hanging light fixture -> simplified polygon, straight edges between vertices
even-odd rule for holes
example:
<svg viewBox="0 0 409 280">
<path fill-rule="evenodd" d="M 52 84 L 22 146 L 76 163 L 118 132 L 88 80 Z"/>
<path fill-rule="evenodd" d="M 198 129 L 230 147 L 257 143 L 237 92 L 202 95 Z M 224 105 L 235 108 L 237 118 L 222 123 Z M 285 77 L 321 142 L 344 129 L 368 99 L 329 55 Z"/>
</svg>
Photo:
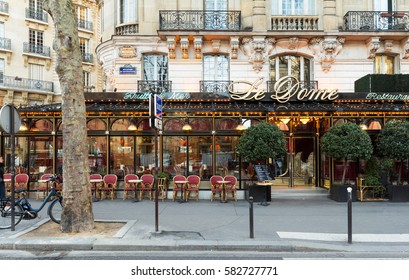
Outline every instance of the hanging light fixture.
<svg viewBox="0 0 409 280">
<path fill-rule="evenodd" d="M 279 129 L 283 131 L 289 131 L 289 128 L 287 124 L 283 122 L 280 122 L 278 126 Z"/>
<path fill-rule="evenodd" d="M 192 130 L 192 126 L 189 124 L 189 120 L 187 116 L 186 118 L 186 121 L 182 128 L 183 131 L 188 132 Z"/>
<path fill-rule="evenodd" d="M 306 117 L 301 117 L 300 120 L 301 123 L 305 125 L 306 124 L 310 121 L 310 118 Z"/>
<path fill-rule="evenodd" d="M 132 122 L 131 123 L 128 127 L 128 130 L 131 131 L 136 131 L 137 129 L 136 125 Z"/>
<path fill-rule="evenodd" d="M 237 125 L 236 130 L 239 131 L 243 131 L 247 129 L 244 125 L 243 122 L 241 115 L 240 116 L 240 123 Z"/>
<path fill-rule="evenodd" d="M 382 127 L 379 121 L 375 119 L 376 120 L 371 121 L 371 123 L 369 125 L 368 129 L 371 130 L 381 130 L 382 128 Z"/>
<path fill-rule="evenodd" d="M 285 123 L 283 124 L 288 124 L 291 119 L 288 117 L 282 117 L 284 118 L 280 118 L 281 122 Z"/>
<path fill-rule="evenodd" d="M 28 131 L 28 127 L 27 126 L 23 121 L 20 126 L 19 131 Z"/>
</svg>

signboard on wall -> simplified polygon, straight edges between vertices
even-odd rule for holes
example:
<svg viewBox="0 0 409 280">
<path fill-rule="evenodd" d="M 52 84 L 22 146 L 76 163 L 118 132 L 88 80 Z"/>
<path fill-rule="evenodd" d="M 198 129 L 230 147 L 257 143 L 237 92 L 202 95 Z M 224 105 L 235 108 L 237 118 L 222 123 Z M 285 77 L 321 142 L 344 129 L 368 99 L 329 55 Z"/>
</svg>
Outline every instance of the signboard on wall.
<svg viewBox="0 0 409 280">
<path fill-rule="evenodd" d="M 124 66 L 119 68 L 119 74 L 124 75 L 135 75 L 137 72 L 136 67 L 134 67 L 130 64 L 125 64 Z"/>
</svg>

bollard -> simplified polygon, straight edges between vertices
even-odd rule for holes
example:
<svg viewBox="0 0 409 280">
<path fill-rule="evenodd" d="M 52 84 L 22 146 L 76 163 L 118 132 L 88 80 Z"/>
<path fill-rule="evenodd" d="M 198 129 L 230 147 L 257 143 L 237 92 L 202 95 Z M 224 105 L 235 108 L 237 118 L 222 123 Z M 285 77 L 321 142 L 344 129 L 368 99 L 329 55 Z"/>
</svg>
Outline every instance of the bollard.
<svg viewBox="0 0 409 280">
<path fill-rule="evenodd" d="M 352 188 L 350 187 L 347 188 L 348 196 L 348 232 L 348 243 L 351 244 L 352 242 Z"/>
<path fill-rule="evenodd" d="M 250 231 L 250 238 L 254 238 L 254 227 L 253 210 L 253 198 L 251 195 L 249 198 L 249 215 Z"/>
</svg>

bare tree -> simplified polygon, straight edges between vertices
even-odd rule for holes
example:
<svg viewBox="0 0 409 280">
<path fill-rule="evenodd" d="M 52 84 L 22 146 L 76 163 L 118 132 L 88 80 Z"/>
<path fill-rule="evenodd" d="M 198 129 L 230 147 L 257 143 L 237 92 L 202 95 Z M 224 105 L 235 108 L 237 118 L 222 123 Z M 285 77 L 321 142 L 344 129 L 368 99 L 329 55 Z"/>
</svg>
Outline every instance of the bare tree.
<svg viewBox="0 0 409 280">
<path fill-rule="evenodd" d="M 61 86 L 62 99 L 63 165 L 63 177 L 64 181 L 63 194 L 64 205 L 61 223 L 61 230 L 64 232 L 78 232 L 90 230 L 94 227 L 94 219 L 92 209 L 91 191 L 89 184 L 89 171 L 87 145 L 86 112 L 83 82 L 82 62 L 78 35 L 77 20 L 72 0 L 43 0 L 43 9 L 49 13 L 53 19 L 55 27 L 55 35 L 53 47 L 57 54 L 56 65 L 56 71 L 58 75 Z"/>
</svg>

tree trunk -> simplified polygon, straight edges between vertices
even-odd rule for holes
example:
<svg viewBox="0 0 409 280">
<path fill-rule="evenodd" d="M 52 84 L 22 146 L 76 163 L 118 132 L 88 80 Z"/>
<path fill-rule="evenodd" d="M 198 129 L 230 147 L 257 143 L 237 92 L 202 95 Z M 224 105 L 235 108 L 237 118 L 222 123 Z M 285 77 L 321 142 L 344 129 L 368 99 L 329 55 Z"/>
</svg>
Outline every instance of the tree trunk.
<svg viewBox="0 0 409 280">
<path fill-rule="evenodd" d="M 87 143 L 86 116 L 86 112 L 84 92 L 82 63 L 77 25 L 77 18 L 74 11 L 72 0 L 43 0 L 43 8 L 50 14 L 53 19 L 55 27 L 55 35 L 53 47 L 57 54 L 56 69 L 61 86 L 62 98 L 63 167 L 63 199 L 64 205 L 61 223 L 61 230 L 64 232 L 78 232 L 90 230 L 94 227 L 94 219 L 92 209 L 92 201 L 89 180 L 89 173 Z"/>
</svg>

